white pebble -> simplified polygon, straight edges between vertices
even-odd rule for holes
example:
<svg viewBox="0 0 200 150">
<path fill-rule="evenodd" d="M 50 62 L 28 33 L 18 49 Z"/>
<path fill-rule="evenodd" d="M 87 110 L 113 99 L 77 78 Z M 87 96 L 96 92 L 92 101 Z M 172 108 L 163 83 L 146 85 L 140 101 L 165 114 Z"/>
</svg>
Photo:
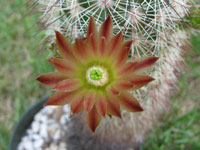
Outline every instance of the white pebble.
<svg viewBox="0 0 200 150">
<path fill-rule="evenodd" d="M 53 139 L 54 141 L 58 141 L 60 139 L 61 135 L 60 136 L 61 132 L 60 130 L 57 130 L 55 134 L 53 135 Z"/>
<path fill-rule="evenodd" d="M 40 127 L 40 123 L 38 121 L 34 121 L 32 124 L 32 130 L 35 134 L 36 133 L 39 131 Z"/>
<path fill-rule="evenodd" d="M 46 115 L 44 115 L 40 112 L 38 113 L 37 113 L 34 119 L 36 121 L 41 122 L 39 123 L 44 123 L 48 121 L 46 120 L 48 120 Z"/>
<path fill-rule="evenodd" d="M 26 143 L 24 143 L 24 146 L 25 150 L 34 150 L 33 145 L 31 141 L 26 141 Z"/>
<path fill-rule="evenodd" d="M 30 135 L 29 136 L 32 141 L 34 141 L 42 139 L 38 134 L 32 134 Z"/>
<path fill-rule="evenodd" d="M 34 149 L 35 148 L 38 150 L 38 148 L 42 148 L 42 146 L 44 142 L 44 140 L 42 139 L 40 139 L 33 142 Z"/>
<path fill-rule="evenodd" d="M 41 111 L 42 114 L 52 114 L 55 108 L 57 108 L 57 106 L 46 106 L 48 107 L 44 107 Z"/>
<path fill-rule="evenodd" d="M 40 121 L 42 123 L 47 123 L 48 118 L 46 117 L 48 116 L 42 115 L 41 114 Z"/>
<path fill-rule="evenodd" d="M 42 138 L 47 139 L 48 137 L 48 129 L 46 124 L 41 124 L 41 125 L 40 129 L 39 134 Z"/>
<path fill-rule="evenodd" d="M 63 111 L 66 113 L 70 114 L 71 110 L 69 105 L 64 105 L 63 107 Z"/>
<path fill-rule="evenodd" d="M 29 129 L 25 132 L 27 132 L 27 134 L 33 134 L 33 130 L 31 129 Z"/>
<path fill-rule="evenodd" d="M 40 112 L 36 114 L 34 118 L 34 120 L 39 121 L 40 121 L 40 119 L 42 115 Z"/>
<path fill-rule="evenodd" d="M 66 115 L 62 115 L 60 118 L 60 123 L 63 125 L 65 125 L 68 121 L 65 116 Z"/>
</svg>

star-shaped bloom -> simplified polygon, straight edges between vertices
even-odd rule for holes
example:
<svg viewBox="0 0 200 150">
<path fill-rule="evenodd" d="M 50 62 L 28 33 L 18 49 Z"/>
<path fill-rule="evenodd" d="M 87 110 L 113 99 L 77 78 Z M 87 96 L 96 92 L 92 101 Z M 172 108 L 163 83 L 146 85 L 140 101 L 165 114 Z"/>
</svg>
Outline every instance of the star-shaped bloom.
<svg viewBox="0 0 200 150">
<path fill-rule="evenodd" d="M 158 57 L 148 57 L 138 60 L 132 59 L 132 61 L 127 62 L 132 41 L 125 41 L 122 32 L 112 37 L 112 20 L 109 16 L 101 26 L 98 32 L 93 17 L 90 20 L 86 39 L 76 39 L 72 45 L 63 35 L 56 31 L 56 43 L 61 57 L 51 58 L 49 60 L 56 68 L 58 72 L 43 74 L 36 79 L 47 86 L 52 86 L 56 92 L 50 97 L 46 103 L 46 105 L 61 105 L 70 104 L 72 114 L 75 114 L 84 111 L 86 116 L 87 122 L 93 133 L 101 120 L 101 118 L 107 115 L 121 117 L 121 109 L 125 109 L 131 112 L 139 112 L 143 110 L 137 100 L 130 93 L 130 91 L 135 90 L 154 80 L 152 77 L 139 73 L 150 67 L 157 61 Z"/>
</svg>

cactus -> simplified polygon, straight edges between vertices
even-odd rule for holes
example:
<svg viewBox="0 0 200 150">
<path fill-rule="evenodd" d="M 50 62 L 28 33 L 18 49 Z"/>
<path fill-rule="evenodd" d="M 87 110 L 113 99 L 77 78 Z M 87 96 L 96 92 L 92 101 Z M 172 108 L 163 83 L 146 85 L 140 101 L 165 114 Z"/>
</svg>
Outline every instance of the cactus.
<svg viewBox="0 0 200 150">
<path fill-rule="evenodd" d="M 140 102 L 145 111 L 141 113 L 135 114 L 123 112 L 123 120 L 114 117 L 111 119 L 105 118 L 96 131 L 95 136 L 99 138 L 102 142 L 109 144 L 114 143 L 123 147 L 130 147 L 143 141 L 145 135 L 154 125 L 164 110 L 170 108 L 170 103 L 169 98 L 171 91 L 175 86 L 177 79 L 176 73 L 183 67 L 184 57 L 184 48 L 187 48 L 186 40 L 188 36 L 182 27 L 183 24 L 187 24 L 187 20 L 185 18 L 189 13 L 190 5 L 189 0 L 37 0 L 38 7 L 39 11 L 43 13 L 40 22 L 42 22 L 46 28 L 46 37 L 50 38 L 49 45 L 55 44 L 55 40 L 54 29 L 60 32 L 73 42 L 75 38 L 82 38 L 86 37 L 87 30 L 90 17 L 92 15 L 98 27 L 105 20 L 108 15 L 110 15 L 113 21 L 113 31 L 115 35 L 121 31 L 123 31 L 124 37 L 128 40 L 133 40 L 130 57 L 155 56 L 160 57 L 157 66 L 147 72 L 157 80 L 139 90 L 133 93 Z"/>
</svg>

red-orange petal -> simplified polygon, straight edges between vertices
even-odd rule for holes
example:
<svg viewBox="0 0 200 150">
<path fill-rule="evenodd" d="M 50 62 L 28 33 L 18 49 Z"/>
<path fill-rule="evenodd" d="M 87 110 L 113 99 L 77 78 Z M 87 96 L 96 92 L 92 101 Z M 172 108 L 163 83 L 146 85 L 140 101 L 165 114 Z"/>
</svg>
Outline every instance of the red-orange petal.
<svg viewBox="0 0 200 150">
<path fill-rule="evenodd" d="M 136 99 L 128 93 L 126 92 L 127 93 L 123 92 L 125 93 L 121 93 L 119 97 L 120 103 L 121 106 L 127 110 L 133 112 L 138 112 L 143 111 L 143 110 L 138 101 L 136 100 L 138 99 Z"/>
<path fill-rule="evenodd" d="M 73 59 L 74 57 L 72 50 L 72 46 L 71 44 L 60 32 L 56 31 L 55 30 L 56 36 L 56 41 L 58 49 L 62 56 L 63 56 L 69 59 Z"/>
<path fill-rule="evenodd" d="M 94 106 L 90 112 L 86 114 L 86 118 L 89 128 L 93 131 L 91 132 L 95 132 L 95 131 L 101 120 L 101 117 L 97 110 L 95 106 Z"/>
<path fill-rule="evenodd" d="M 58 83 L 55 88 L 52 89 L 54 90 L 61 90 L 70 91 L 78 89 L 80 87 L 79 82 L 75 79 L 68 79 L 64 80 Z"/>
<path fill-rule="evenodd" d="M 130 41 L 128 41 L 124 42 L 123 46 L 124 50 L 125 48 L 130 49 L 133 42 L 132 40 Z"/>
<path fill-rule="evenodd" d="M 116 116 L 121 118 L 121 115 L 119 102 L 117 97 L 115 96 L 107 96 L 107 110 L 108 114 Z"/>
<path fill-rule="evenodd" d="M 107 17 L 107 18 L 103 23 L 100 28 L 100 37 L 102 37 L 102 36 L 106 38 L 107 40 L 111 38 L 112 36 L 113 31 L 112 24 L 112 20 L 110 16 Z"/>
<path fill-rule="evenodd" d="M 83 111 L 84 107 L 83 106 L 84 98 L 82 94 L 78 94 L 78 95 L 74 97 L 70 105 L 72 114 L 75 114 Z"/>
<path fill-rule="evenodd" d="M 152 66 L 159 58 L 157 57 L 148 57 L 143 59 L 142 59 L 138 61 L 135 62 L 137 62 L 133 69 L 134 69 L 134 72 L 144 71 L 146 69 Z"/>
<path fill-rule="evenodd" d="M 98 111 L 103 117 L 105 117 L 107 110 L 107 104 L 106 97 L 102 95 L 98 95 L 96 101 L 96 103 L 95 104 Z"/>
<path fill-rule="evenodd" d="M 121 67 L 118 73 L 120 76 L 123 76 L 132 72 L 133 72 L 133 69 L 137 62 L 131 62 L 126 64 L 122 67 Z"/>
<path fill-rule="evenodd" d="M 115 95 L 119 95 L 120 93 L 120 91 L 114 87 L 112 86 L 111 86 L 107 88 L 107 91 L 112 94 Z"/>
<path fill-rule="evenodd" d="M 132 89 L 133 85 L 129 80 L 119 80 L 115 83 L 117 84 L 115 85 L 117 89 L 123 90 L 127 90 Z"/>
<path fill-rule="evenodd" d="M 117 47 L 119 47 L 119 50 L 116 51 L 115 57 L 117 57 L 115 65 L 118 67 L 126 63 L 130 50 L 130 49 L 132 42 L 133 41 L 129 41 L 122 43 L 122 45 Z"/>
<path fill-rule="evenodd" d="M 93 17 L 90 17 L 90 19 L 87 32 L 87 37 L 88 37 L 92 34 L 96 34 L 97 32 L 96 25 L 94 20 Z"/>
<path fill-rule="evenodd" d="M 64 92 L 59 91 L 57 92 L 49 98 L 45 105 L 64 105 L 70 103 L 72 98 L 73 98 L 73 97 L 75 93 L 76 92 Z"/>
<path fill-rule="evenodd" d="M 75 41 L 74 48 L 74 52 L 76 53 L 74 53 L 77 57 L 78 55 L 78 59 L 83 59 L 84 60 L 88 57 L 90 50 L 89 52 L 90 48 L 87 46 L 87 42 L 86 44 L 85 41 L 81 39 L 75 39 L 76 43 Z"/>
<path fill-rule="evenodd" d="M 67 78 L 66 76 L 58 72 L 50 72 L 52 73 L 48 73 L 40 75 L 36 80 L 37 80 L 43 84 L 49 86 L 54 86 L 59 82 Z"/>
<path fill-rule="evenodd" d="M 91 35 L 89 37 L 88 42 L 91 49 L 91 53 L 92 51 L 94 55 L 95 54 L 96 56 L 98 49 L 98 40 L 96 39 L 98 39 L 96 35 L 97 34 L 91 33 Z"/>
<path fill-rule="evenodd" d="M 84 106 L 85 110 L 87 113 L 90 112 L 94 105 L 95 101 L 95 94 L 93 92 L 89 92 L 85 95 L 84 102 Z"/>
<path fill-rule="evenodd" d="M 70 74 L 71 76 L 74 72 L 75 64 L 72 63 L 72 62 L 65 60 L 67 59 L 57 58 L 51 58 L 47 60 L 52 63 L 56 68 L 58 71 L 64 73 L 69 76 Z"/>
<path fill-rule="evenodd" d="M 123 36 L 122 31 L 120 32 L 115 36 L 113 37 L 109 43 L 110 43 L 109 47 L 110 53 L 109 51 L 109 55 L 112 54 L 114 53 L 112 52 L 116 53 L 120 53 L 118 51 L 120 50 L 123 42 Z"/>
<path fill-rule="evenodd" d="M 90 17 L 90 20 L 88 28 L 87 35 L 88 44 L 91 54 L 94 54 L 96 56 L 98 52 L 99 47 L 99 43 L 101 42 L 99 42 L 101 39 L 101 37 L 99 38 L 97 31 L 95 22 L 93 18 L 94 17 Z"/>
<path fill-rule="evenodd" d="M 101 37 L 100 45 L 100 49 L 99 52 L 100 50 L 100 55 L 103 56 L 104 56 L 104 53 L 105 55 L 107 48 L 106 50 L 107 46 L 107 42 L 105 38 L 106 37 Z"/>
<path fill-rule="evenodd" d="M 135 89 L 135 90 L 142 87 L 143 86 L 150 82 L 154 80 L 155 79 L 151 77 L 146 75 L 133 75 L 133 78 L 132 76 L 130 80 L 133 85 L 133 89 Z"/>
<path fill-rule="evenodd" d="M 125 48 L 123 49 L 119 52 L 119 53 L 117 57 L 117 61 L 116 66 L 118 66 L 118 67 L 126 63 L 130 50 L 129 48 Z"/>
</svg>

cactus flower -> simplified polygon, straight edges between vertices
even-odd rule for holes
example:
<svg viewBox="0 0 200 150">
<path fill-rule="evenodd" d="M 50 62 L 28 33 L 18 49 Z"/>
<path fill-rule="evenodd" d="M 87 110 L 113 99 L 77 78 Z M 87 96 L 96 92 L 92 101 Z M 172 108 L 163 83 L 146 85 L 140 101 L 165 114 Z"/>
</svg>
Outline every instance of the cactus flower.
<svg viewBox="0 0 200 150">
<path fill-rule="evenodd" d="M 62 34 L 56 31 L 56 43 L 61 57 L 51 58 L 48 60 L 54 65 L 58 72 L 47 73 L 40 76 L 36 79 L 45 85 L 54 87 L 53 88 L 56 92 L 50 97 L 46 103 L 46 105 L 61 105 L 70 104 L 72 114 L 75 114 L 84 111 L 88 125 L 93 132 L 99 124 L 102 118 L 106 116 L 106 115 L 111 116 L 113 115 L 121 118 L 121 109 L 125 109 L 131 112 L 139 112 L 143 110 L 136 98 L 133 97 L 130 93 L 131 90 L 136 90 L 155 79 L 147 75 L 141 74 L 141 72 L 152 66 L 158 59 L 157 57 L 147 57 L 139 60 L 131 59 L 131 61 L 127 61 L 132 42 L 133 41 L 125 41 L 122 32 L 118 33 L 116 36 L 112 36 L 113 32 L 112 21 L 110 15 L 103 23 L 98 32 L 96 27 L 95 22 L 91 16 L 87 32 L 87 37 L 83 39 L 76 39 L 72 45 Z"/>
</svg>

